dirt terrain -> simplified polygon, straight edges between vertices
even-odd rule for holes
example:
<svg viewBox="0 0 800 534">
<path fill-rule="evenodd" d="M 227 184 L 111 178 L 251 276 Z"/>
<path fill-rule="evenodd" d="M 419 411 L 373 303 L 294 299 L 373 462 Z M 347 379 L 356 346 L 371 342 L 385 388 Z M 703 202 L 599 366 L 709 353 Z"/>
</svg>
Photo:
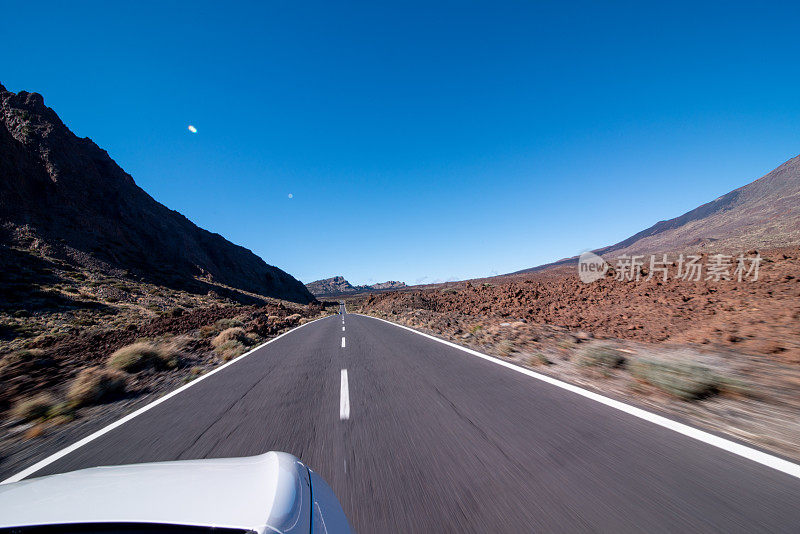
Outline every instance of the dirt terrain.
<svg viewBox="0 0 800 534">
<path fill-rule="evenodd" d="M 37 93 L 8 91 L 0 84 L 0 381 L 0 463 L 13 456 L 19 461 L 39 443 L 87 422 L 119 416 L 133 404 L 164 392 L 242 354 L 280 332 L 327 312 L 299 281 L 240 246 L 202 228 L 150 197 L 107 153 L 88 138 L 78 138 Z"/>
<path fill-rule="evenodd" d="M 48 440 L 77 437 L 76 429 L 118 417 L 151 398 L 158 396 L 240 355 L 272 337 L 313 318 L 335 312 L 336 306 L 326 309 L 318 302 L 306 305 L 250 294 L 218 284 L 206 293 L 183 291 L 129 277 L 116 277 L 103 270 L 84 269 L 66 260 L 45 256 L 35 251 L 0 246 L 0 380 L 0 463 L 22 463 Z"/>
<path fill-rule="evenodd" d="M 536 273 L 448 284 L 348 299 L 349 309 L 399 322 L 556 377 L 679 416 L 795 458 L 800 458 L 800 305 L 800 247 L 792 247 L 758 251 L 762 259 L 758 280 L 688 281 L 677 279 L 672 265 L 667 281 L 648 277 L 645 269 L 639 281 L 619 281 L 612 270 L 602 279 L 587 285 L 579 280 L 576 269 L 559 268 Z"/>
</svg>

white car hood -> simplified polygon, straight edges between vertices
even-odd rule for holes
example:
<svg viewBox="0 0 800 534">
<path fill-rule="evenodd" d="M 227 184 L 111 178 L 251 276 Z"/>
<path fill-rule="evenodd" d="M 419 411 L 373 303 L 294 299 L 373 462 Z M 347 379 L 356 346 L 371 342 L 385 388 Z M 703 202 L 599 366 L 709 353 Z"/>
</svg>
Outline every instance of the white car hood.
<svg viewBox="0 0 800 534">
<path fill-rule="evenodd" d="M 257 532 L 308 533 L 310 529 L 310 486 L 308 470 L 297 458 L 286 453 L 271 452 L 258 456 L 239 458 L 180 461 L 91 468 L 63 474 L 48 476 L 0 486 L 0 527 L 74 523 L 128 522 L 133 523 L 158 523 L 251 529 Z"/>
</svg>

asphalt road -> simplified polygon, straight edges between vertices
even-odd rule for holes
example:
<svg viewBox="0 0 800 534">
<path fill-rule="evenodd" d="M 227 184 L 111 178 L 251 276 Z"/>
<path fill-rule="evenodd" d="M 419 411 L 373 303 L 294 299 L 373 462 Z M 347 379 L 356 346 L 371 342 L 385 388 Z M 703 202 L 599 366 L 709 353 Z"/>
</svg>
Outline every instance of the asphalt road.
<svg viewBox="0 0 800 534">
<path fill-rule="evenodd" d="M 356 314 L 324 318 L 288 334 L 37 472 L 36 476 L 101 465 L 181 459 L 253 455 L 275 449 L 290 452 L 321 473 L 335 490 L 355 530 L 362 533 L 418 532 L 800 532 L 800 480 L 596 402 L 381 321 Z M 342 395 L 342 369 L 347 369 L 347 395 Z"/>
</svg>

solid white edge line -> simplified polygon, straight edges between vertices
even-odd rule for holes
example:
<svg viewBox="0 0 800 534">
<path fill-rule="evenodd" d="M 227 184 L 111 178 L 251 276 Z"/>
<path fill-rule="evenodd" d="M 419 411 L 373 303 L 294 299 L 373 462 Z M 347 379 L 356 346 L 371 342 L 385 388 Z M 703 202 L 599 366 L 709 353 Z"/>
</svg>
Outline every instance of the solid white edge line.
<svg viewBox="0 0 800 534">
<path fill-rule="evenodd" d="M 345 348 L 346 344 L 345 346 L 345 338 L 343 335 L 341 342 L 341 347 L 344 348 Z"/>
<path fill-rule="evenodd" d="M 526 375 L 582 396 L 660 426 L 750 460 L 792 476 L 800 478 L 800 465 L 687 425 L 585 389 L 513 364 L 416 330 L 412 328 L 379 318 L 361 314 L 354 314 L 381 321 L 417 334 Z"/>
<path fill-rule="evenodd" d="M 340 420 L 348 420 L 350 415 L 349 389 L 347 369 L 341 369 L 341 376 L 340 399 Z"/>
<path fill-rule="evenodd" d="M 312 320 L 296 327 L 262 344 L 233 360 L 224 364 L 146 405 L 69 446 L 51 455 L 6 479 L 2 481 L 0 485 L 20 481 L 56 461 L 140 415 L 220 371 L 238 362 L 267 345 L 309 324 L 330 317 L 328 316 Z"/>
</svg>

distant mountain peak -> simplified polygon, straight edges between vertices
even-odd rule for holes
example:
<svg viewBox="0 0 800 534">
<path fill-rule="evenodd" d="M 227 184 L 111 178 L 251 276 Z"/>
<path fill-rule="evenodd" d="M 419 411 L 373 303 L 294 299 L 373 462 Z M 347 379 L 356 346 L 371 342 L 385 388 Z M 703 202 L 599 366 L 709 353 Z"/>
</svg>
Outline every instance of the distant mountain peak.
<svg viewBox="0 0 800 534">
<path fill-rule="evenodd" d="M 343 276 L 335 276 L 330 278 L 307 283 L 306 286 L 311 293 L 317 297 L 324 296 L 332 297 L 334 296 L 377 291 L 395 290 L 407 287 L 404 282 L 390 281 L 369 285 L 352 286 Z"/>
</svg>

